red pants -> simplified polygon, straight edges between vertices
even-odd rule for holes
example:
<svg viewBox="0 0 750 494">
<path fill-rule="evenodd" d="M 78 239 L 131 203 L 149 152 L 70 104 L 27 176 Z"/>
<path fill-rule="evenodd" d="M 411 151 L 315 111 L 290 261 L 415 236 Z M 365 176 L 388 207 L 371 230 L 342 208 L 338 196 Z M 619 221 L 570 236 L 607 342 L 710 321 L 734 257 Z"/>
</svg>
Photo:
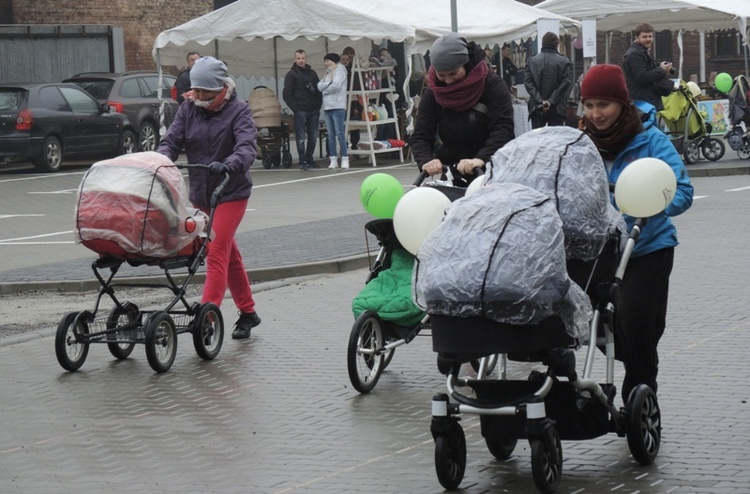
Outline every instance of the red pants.
<svg viewBox="0 0 750 494">
<path fill-rule="evenodd" d="M 243 199 L 219 204 L 216 209 L 212 226 L 215 236 L 210 244 L 206 261 L 206 276 L 201 303 L 211 302 L 220 307 L 228 287 L 236 306 L 242 313 L 250 313 L 255 311 L 255 305 L 250 284 L 250 280 L 245 268 L 241 254 L 235 241 L 235 233 L 246 211 L 248 199 Z"/>
</svg>

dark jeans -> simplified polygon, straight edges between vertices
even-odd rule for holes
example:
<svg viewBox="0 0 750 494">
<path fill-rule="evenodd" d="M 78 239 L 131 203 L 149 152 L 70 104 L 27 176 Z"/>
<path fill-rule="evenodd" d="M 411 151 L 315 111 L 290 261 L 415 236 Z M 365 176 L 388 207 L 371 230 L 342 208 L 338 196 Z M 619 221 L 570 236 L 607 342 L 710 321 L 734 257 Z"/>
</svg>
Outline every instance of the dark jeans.
<svg viewBox="0 0 750 494">
<path fill-rule="evenodd" d="M 672 270 L 674 255 L 674 247 L 669 247 L 638 257 L 630 259 L 622 284 L 621 300 L 617 307 L 615 327 L 615 345 L 617 358 L 623 361 L 626 372 L 621 392 L 625 403 L 630 392 L 637 384 L 646 384 L 657 392 L 658 357 L 657 346 L 665 330 L 668 299 L 669 278 Z"/>
<path fill-rule="evenodd" d="M 530 114 L 530 117 L 532 129 L 540 128 L 546 125 L 553 126 L 562 126 L 565 124 L 566 116 L 557 114 L 552 108 L 546 112 L 539 111 L 535 111 Z"/>
<path fill-rule="evenodd" d="M 294 113 L 295 121 L 295 139 L 300 163 L 309 163 L 313 161 L 313 154 L 315 149 L 318 136 L 319 123 L 320 115 L 320 111 L 307 111 L 299 110 Z"/>
</svg>

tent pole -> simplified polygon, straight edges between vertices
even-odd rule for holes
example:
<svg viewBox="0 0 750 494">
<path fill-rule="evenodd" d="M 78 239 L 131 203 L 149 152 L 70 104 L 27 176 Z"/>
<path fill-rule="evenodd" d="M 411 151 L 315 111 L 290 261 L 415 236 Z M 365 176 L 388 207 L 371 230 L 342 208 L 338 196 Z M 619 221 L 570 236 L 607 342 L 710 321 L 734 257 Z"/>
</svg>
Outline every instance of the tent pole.
<svg viewBox="0 0 750 494">
<path fill-rule="evenodd" d="M 274 66 L 274 76 L 276 83 L 276 92 L 277 98 L 281 94 L 279 86 L 278 67 L 277 41 L 278 37 L 276 35 L 273 39 Z"/>
<path fill-rule="evenodd" d="M 451 28 L 452 32 L 458 32 L 457 21 L 457 9 L 456 0 L 451 0 Z"/>
</svg>

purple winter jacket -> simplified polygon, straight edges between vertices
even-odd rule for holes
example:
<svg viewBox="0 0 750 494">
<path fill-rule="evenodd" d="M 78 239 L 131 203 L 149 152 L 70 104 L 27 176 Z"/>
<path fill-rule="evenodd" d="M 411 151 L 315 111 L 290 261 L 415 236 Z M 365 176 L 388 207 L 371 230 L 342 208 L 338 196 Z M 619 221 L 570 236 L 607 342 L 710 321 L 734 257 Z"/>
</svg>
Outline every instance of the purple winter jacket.
<svg viewBox="0 0 750 494">
<path fill-rule="evenodd" d="M 253 119 L 251 110 L 246 102 L 237 98 L 235 93 L 220 112 L 210 112 L 197 106 L 191 101 L 185 101 L 179 108 L 171 125 L 159 143 L 158 152 L 175 161 L 184 146 L 188 164 L 208 164 L 217 161 L 229 164 L 235 171 L 224 190 L 220 203 L 247 198 L 251 195 L 252 181 L 248 170 L 256 157 L 256 141 L 257 129 Z M 209 175 L 208 170 L 200 168 L 190 168 L 189 173 L 189 192 L 190 200 L 195 207 L 209 208 L 211 194 L 224 177 Z"/>
</svg>

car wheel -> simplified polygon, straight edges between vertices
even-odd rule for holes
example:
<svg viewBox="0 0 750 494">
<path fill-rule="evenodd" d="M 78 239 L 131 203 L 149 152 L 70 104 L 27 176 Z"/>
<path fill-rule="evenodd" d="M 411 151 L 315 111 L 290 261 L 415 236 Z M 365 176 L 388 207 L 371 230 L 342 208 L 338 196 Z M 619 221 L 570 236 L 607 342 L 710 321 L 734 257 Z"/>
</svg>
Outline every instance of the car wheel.
<svg viewBox="0 0 750 494">
<path fill-rule="evenodd" d="M 137 152 L 137 139 L 135 134 L 132 130 L 126 129 L 121 135 L 118 148 L 118 155 L 125 154 L 131 154 Z"/>
<path fill-rule="evenodd" d="M 44 142 L 44 144 L 40 153 L 32 162 L 35 167 L 44 172 L 58 172 L 62 163 L 62 146 L 58 138 L 49 135 Z"/>
<path fill-rule="evenodd" d="M 158 143 L 158 134 L 156 128 L 152 123 L 148 122 L 143 122 L 141 126 L 140 135 L 140 151 L 155 151 Z"/>
</svg>

